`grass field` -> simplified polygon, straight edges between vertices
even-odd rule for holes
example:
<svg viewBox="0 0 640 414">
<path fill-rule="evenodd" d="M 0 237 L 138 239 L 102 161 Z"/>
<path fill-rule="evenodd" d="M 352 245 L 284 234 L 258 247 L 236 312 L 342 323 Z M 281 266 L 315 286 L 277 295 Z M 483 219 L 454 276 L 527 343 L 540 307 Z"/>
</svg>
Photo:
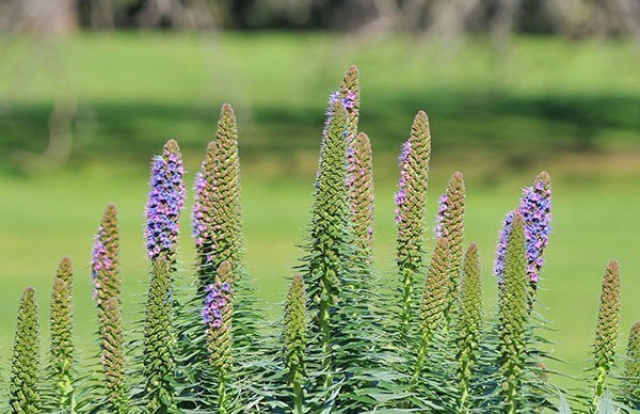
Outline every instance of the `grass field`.
<svg viewBox="0 0 640 414">
<path fill-rule="evenodd" d="M 490 271 L 501 219 L 517 202 L 521 190 L 542 168 L 551 173 L 554 189 L 554 223 L 541 299 L 555 330 L 548 335 L 558 343 L 555 355 L 569 362 L 570 372 L 577 375 L 587 357 L 595 325 L 600 279 L 609 258 L 620 259 L 623 279 L 623 331 L 640 317 L 640 75 L 636 72 L 640 58 L 631 45 L 622 43 L 570 43 L 548 38 L 516 38 L 509 56 L 499 56 L 478 39 L 461 44 L 456 54 L 433 45 L 400 38 L 380 42 L 315 35 L 230 35 L 210 37 L 129 34 L 116 36 L 84 35 L 50 47 L 23 39 L 3 39 L 0 78 L 0 275 L 1 361 L 9 357 L 18 298 L 26 284 L 36 286 L 44 324 L 50 286 L 57 261 L 66 254 L 75 262 L 77 336 L 86 353 L 91 354 L 94 328 L 89 265 L 92 238 L 107 201 L 118 204 L 122 226 L 123 264 L 128 322 L 135 320 L 147 278 L 142 232 L 148 161 L 168 137 L 177 137 L 184 150 L 191 181 L 208 140 L 213 135 L 220 104 L 227 100 L 236 106 L 240 127 L 247 262 L 271 316 L 277 315 L 291 267 L 296 263 L 308 218 L 319 137 L 326 98 L 350 62 L 359 64 L 363 94 L 361 129 L 371 133 L 375 156 L 377 211 L 376 238 L 377 268 L 383 277 L 392 278 L 394 237 L 392 196 L 397 172 L 396 150 L 408 133 L 412 116 L 421 108 L 430 112 L 433 134 L 432 178 L 428 215 L 435 217 L 435 202 L 453 171 L 462 170 L 468 179 L 467 241 L 478 241 L 483 258 L 488 313 L 494 301 L 495 281 Z M 50 112 L 55 98 L 77 103 L 72 155 L 64 168 L 53 170 L 38 156 L 46 146 Z M 193 258 L 186 211 L 180 250 L 183 280 L 187 280 Z"/>
</svg>

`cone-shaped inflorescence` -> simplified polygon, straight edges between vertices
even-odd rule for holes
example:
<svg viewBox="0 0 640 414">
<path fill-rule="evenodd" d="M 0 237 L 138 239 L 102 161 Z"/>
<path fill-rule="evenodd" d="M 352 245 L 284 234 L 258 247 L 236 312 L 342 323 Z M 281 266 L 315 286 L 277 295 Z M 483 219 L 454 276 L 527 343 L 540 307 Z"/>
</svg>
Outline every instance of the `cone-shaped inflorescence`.
<svg viewBox="0 0 640 414">
<path fill-rule="evenodd" d="M 619 328 L 621 313 L 621 289 L 619 265 L 617 261 L 610 261 L 605 271 L 602 286 L 596 333 L 596 338 L 594 346 L 594 364 L 595 376 L 594 393 L 592 403 L 592 410 L 595 411 L 600 399 L 604 396 L 605 386 L 605 382 L 614 363 L 615 349 L 619 333 Z"/>
<path fill-rule="evenodd" d="M 233 269 L 235 283 L 241 271 L 242 237 L 242 226 L 239 159 L 238 150 L 238 134 L 235 114 L 230 104 L 223 104 L 219 118 L 215 140 L 209 144 L 206 157 L 196 180 L 196 203 L 194 207 L 194 232 L 201 267 L 209 276 L 201 275 L 201 282 L 205 285 L 212 283 L 216 276 L 215 272 L 223 261 L 229 261 Z"/>
<path fill-rule="evenodd" d="M 458 302 L 459 280 L 461 276 L 462 268 L 463 251 L 464 229 L 464 216 L 466 195 L 462 172 L 455 172 L 450 180 L 445 194 L 441 195 L 436 232 L 436 238 L 444 238 L 448 241 L 450 250 L 451 260 L 449 275 L 451 281 L 449 285 L 451 289 L 448 295 L 447 312 L 449 320 L 456 309 Z"/>
<path fill-rule="evenodd" d="M 195 239 L 197 258 L 197 270 L 201 288 L 203 288 L 213 281 L 215 274 L 213 251 L 214 232 L 217 231 L 213 227 L 215 203 L 218 199 L 215 176 L 215 163 L 216 159 L 215 154 L 216 149 L 215 140 L 208 144 L 205 160 L 202 163 L 200 171 L 197 173 L 195 183 L 195 199 L 192 216 L 193 235 Z"/>
<path fill-rule="evenodd" d="M 477 357 L 476 353 L 478 348 L 482 326 L 482 303 L 480 259 L 476 243 L 471 243 L 466 252 L 464 260 L 464 268 L 460 283 L 460 311 L 458 315 L 457 334 L 457 346 L 458 378 L 460 382 L 459 407 L 461 412 L 466 412 L 469 396 L 473 365 Z"/>
<path fill-rule="evenodd" d="M 505 412 L 512 413 L 518 412 L 518 406 L 521 396 L 521 389 L 524 371 L 526 346 L 526 331 L 528 316 L 528 283 L 524 220 L 520 212 L 514 212 L 506 245 L 503 283 L 499 298 L 499 358 L 501 389 L 505 406 Z"/>
<path fill-rule="evenodd" d="M 119 302 L 116 297 L 111 297 L 106 301 L 105 308 L 102 343 L 101 361 L 104 374 L 107 394 L 107 403 L 105 408 L 111 413 L 126 414 L 130 408 L 128 387 L 126 377 L 125 353 L 123 325 Z"/>
<path fill-rule="evenodd" d="M 110 412 L 123 413 L 128 410 L 128 389 L 126 383 L 125 349 L 123 323 L 120 310 L 121 280 L 119 258 L 120 251 L 119 242 L 119 230 L 116 206 L 110 203 L 106 208 L 94 242 L 92 261 L 91 266 L 94 283 L 94 297 L 97 306 L 99 327 L 101 362 L 106 388 L 106 407 Z"/>
<path fill-rule="evenodd" d="M 56 412 L 75 412 L 75 388 L 73 368 L 74 360 L 74 350 L 72 338 L 72 285 L 72 269 L 69 257 L 64 257 L 60 264 L 54 282 L 50 310 L 50 324 L 51 344 L 50 351 L 51 361 L 48 367 L 47 379 L 51 393 L 50 410 Z"/>
<path fill-rule="evenodd" d="M 425 112 L 420 111 L 416 116 L 413 123 L 410 137 L 403 145 L 400 157 L 400 177 L 395 199 L 396 205 L 395 216 L 398 228 L 397 247 L 397 264 L 401 282 L 401 294 L 400 333 L 404 342 L 408 333 L 411 321 L 417 310 L 417 295 L 415 291 L 415 276 L 421 269 L 424 256 L 423 246 L 424 242 L 424 220 L 431 146 L 428 117 Z"/>
<path fill-rule="evenodd" d="M 374 224 L 374 198 L 372 152 L 368 136 L 364 133 L 360 133 L 349 145 L 347 149 L 348 167 L 347 183 L 349 187 L 353 222 L 354 244 L 364 258 L 367 265 L 371 265 L 373 252 L 372 247 Z"/>
<path fill-rule="evenodd" d="M 105 309 L 107 301 L 112 297 L 116 298 L 120 302 L 121 282 L 119 260 L 119 233 L 117 215 L 117 211 L 115 205 L 109 204 L 106 208 L 94 242 L 91 266 L 92 274 L 94 282 L 94 297 L 98 310 L 101 333 L 105 318 Z"/>
<path fill-rule="evenodd" d="M 527 271 L 532 295 L 536 288 L 539 280 L 540 272 L 544 262 L 544 253 L 549 240 L 551 215 L 551 188 L 549 175 L 544 172 L 539 174 L 532 186 L 524 189 L 520 204 L 517 210 L 523 217 L 525 225 L 525 230 L 527 257 Z M 498 278 L 502 284 L 505 264 L 506 242 L 513 218 L 513 211 L 507 215 L 498 247 L 494 271 Z"/>
<path fill-rule="evenodd" d="M 345 270 L 346 251 L 350 242 L 349 225 L 350 211 L 348 203 L 348 191 L 345 185 L 346 173 L 345 157 L 347 144 L 345 138 L 347 113 L 342 102 L 337 101 L 334 105 L 328 129 L 323 138 L 322 152 L 317 176 L 312 218 L 310 244 L 303 275 L 309 300 L 310 325 L 318 339 L 321 354 L 325 356 L 322 362 L 323 369 L 329 368 L 331 361 L 331 319 L 336 310 L 341 277 Z M 331 380 L 330 369 L 323 380 L 327 383 Z"/>
<path fill-rule="evenodd" d="M 150 191 L 146 207 L 146 225 L 145 232 L 147 252 L 149 259 L 154 260 L 161 256 L 165 256 L 172 269 L 175 265 L 177 242 L 179 227 L 179 216 L 184 203 L 185 189 L 183 178 L 184 173 L 181 155 L 177 142 L 170 139 L 164 146 L 162 155 L 153 157 L 151 168 Z"/>
<path fill-rule="evenodd" d="M 450 290 L 449 274 L 450 260 L 450 251 L 448 241 L 444 238 L 439 238 L 437 242 L 425 284 L 422 299 L 422 303 L 420 317 L 421 339 L 418 355 L 417 362 L 414 373 L 414 382 L 417 380 L 423 368 L 431 342 L 434 337 L 444 326 L 446 319 L 447 296 Z"/>
<path fill-rule="evenodd" d="M 307 326 L 304 282 L 302 276 L 296 275 L 291 282 L 288 293 L 285 309 L 285 342 L 286 362 L 288 382 L 291 389 L 293 403 L 292 411 L 297 414 L 303 414 L 304 389 L 306 376 L 305 363 L 305 355 L 307 336 Z"/>
<path fill-rule="evenodd" d="M 24 292 L 19 306 L 13 353 L 12 367 L 11 371 L 9 405 L 12 413 L 29 414 L 35 414 L 40 412 L 39 386 L 38 381 L 39 361 L 39 328 L 35 292 L 33 288 L 27 287 Z"/>
<path fill-rule="evenodd" d="M 629 406 L 637 410 L 640 410 L 640 320 L 631 327 L 629 334 L 625 367 L 625 372 L 623 386 L 623 390 L 625 398 Z"/>
<path fill-rule="evenodd" d="M 153 413 L 167 413 L 175 409 L 175 334 L 173 330 L 173 306 L 171 296 L 170 264 L 165 256 L 159 256 L 153 263 L 152 275 L 149 288 L 145 314 L 144 327 L 143 362 L 143 378 L 144 384 L 143 399 L 146 405 L 146 412 Z"/>
</svg>

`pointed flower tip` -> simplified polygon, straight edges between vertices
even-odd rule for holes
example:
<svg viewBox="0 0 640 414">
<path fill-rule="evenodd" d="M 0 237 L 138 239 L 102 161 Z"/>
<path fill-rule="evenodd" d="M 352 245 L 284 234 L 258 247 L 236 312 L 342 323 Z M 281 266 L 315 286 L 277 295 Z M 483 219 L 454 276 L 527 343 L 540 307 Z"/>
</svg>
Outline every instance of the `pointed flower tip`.
<svg viewBox="0 0 640 414">
<path fill-rule="evenodd" d="M 231 104 L 227 103 L 224 103 L 221 108 L 221 116 L 234 116 L 235 114 L 234 110 Z"/>
<path fill-rule="evenodd" d="M 612 274 L 614 275 L 618 275 L 620 271 L 619 268 L 619 262 L 616 260 L 612 260 L 608 263 L 607 268 L 607 270 Z"/>
<path fill-rule="evenodd" d="M 540 182 L 544 184 L 546 186 L 544 187 L 549 187 L 551 182 L 551 180 L 550 175 L 546 172 L 542 171 L 544 172 L 539 173 L 535 180 L 536 182 Z"/>
<path fill-rule="evenodd" d="M 35 296 L 35 291 L 34 287 L 30 286 L 29 286 L 25 288 L 23 292 L 23 298 L 26 299 L 30 298 Z"/>
<path fill-rule="evenodd" d="M 463 174 L 462 173 L 458 171 L 453 174 L 451 180 L 453 182 L 463 182 L 464 180 Z"/>
<path fill-rule="evenodd" d="M 105 209 L 105 216 L 113 216 L 117 214 L 117 208 L 115 204 L 113 203 L 108 203 Z"/>
<path fill-rule="evenodd" d="M 162 150 L 168 154 L 179 154 L 180 150 L 179 146 L 176 140 L 172 139 L 169 139 L 165 144 Z"/>
<path fill-rule="evenodd" d="M 71 260 L 69 256 L 64 256 L 61 261 L 59 267 L 62 269 L 67 269 L 71 268 L 72 264 L 71 265 Z"/>
<path fill-rule="evenodd" d="M 346 74 L 349 75 L 355 75 L 357 76 L 359 71 L 356 65 L 351 65 L 347 70 Z"/>
<path fill-rule="evenodd" d="M 419 110 L 414 119 L 414 123 L 428 124 L 429 120 L 428 116 L 426 112 L 422 110 Z"/>
<path fill-rule="evenodd" d="M 473 242 L 468 246 L 467 253 L 469 254 L 473 254 L 477 253 L 478 249 L 478 247 L 477 243 Z"/>
<path fill-rule="evenodd" d="M 524 219 L 520 211 L 519 210 L 515 210 L 513 213 L 512 229 L 514 227 L 523 226 L 524 224 Z"/>
</svg>

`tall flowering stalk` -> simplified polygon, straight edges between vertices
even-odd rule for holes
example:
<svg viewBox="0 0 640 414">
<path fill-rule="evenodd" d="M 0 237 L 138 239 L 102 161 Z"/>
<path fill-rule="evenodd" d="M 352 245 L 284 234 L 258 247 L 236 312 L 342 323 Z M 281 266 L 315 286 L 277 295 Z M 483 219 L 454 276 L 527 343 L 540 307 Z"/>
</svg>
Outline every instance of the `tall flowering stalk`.
<svg viewBox="0 0 640 414">
<path fill-rule="evenodd" d="M 615 349 L 619 333 L 619 329 L 621 314 L 621 294 L 620 273 L 619 266 L 617 261 L 609 261 L 603 278 L 594 349 L 594 367 L 595 373 L 594 390 L 591 409 L 595 413 L 600 399 L 604 396 L 605 388 L 605 382 L 614 363 Z"/>
<path fill-rule="evenodd" d="M 101 363 L 106 385 L 106 409 L 115 413 L 124 413 L 128 411 L 129 398 L 126 376 L 124 331 L 120 307 L 121 281 L 119 256 L 120 252 L 119 229 L 116 206 L 110 203 L 105 210 L 94 241 L 91 269 L 94 282 L 94 298 L 96 302 L 99 326 Z"/>
<path fill-rule="evenodd" d="M 68 413 L 74 413 L 76 404 L 75 395 L 75 381 L 73 369 L 74 360 L 74 350 L 72 336 L 72 267 L 69 257 L 64 257 L 61 262 L 54 281 L 50 309 L 50 321 L 51 343 L 50 351 L 51 361 L 48 367 L 47 379 L 51 394 L 50 410 Z"/>
<path fill-rule="evenodd" d="M 371 145 L 368 136 L 364 133 L 360 133 L 350 143 L 347 149 L 348 166 L 347 183 L 349 187 L 353 222 L 354 244 L 359 249 L 359 254 L 363 256 L 367 265 L 371 265 L 373 252 L 374 206 L 373 167 Z"/>
<path fill-rule="evenodd" d="M 623 390 L 625 398 L 629 406 L 637 410 L 640 410 L 640 321 L 638 321 L 630 329 L 628 341 L 625 368 L 625 372 L 623 384 Z"/>
<path fill-rule="evenodd" d="M 330 120 L 323 135 L 312 210 L 311 232 L 308 247 L 303 264 L 300 268 L 307 290 L 309 309 L 309 325 L 320 367 L 318 381 L 318 385 L 321 391 L 327 389 L 333 380 L 332 325 L 336 323 L 334 317 L 338 309 L 341 280 L 348 266 L 349 245 L 351 241 L 349 195 L 346 183 L 347 166 L 345 161 L 347 144 L 346 140 L 347 112 L 342 102 L 337 100 L 331 110 Z"/>
<path fill-rule="evenodd" d="M 450 289 L 448 277 L 450 265 L 450 251 L 448 241 L 444 238 L 440 238 L 437 242 L 434 252 L 426 281 L 424 287 L 420 317 L 420 331 L 421 339 L 419 347 L 417 362 L 414 371 L 413 384 L 416 384 L 423 369 L 431 343 L 434 337 L 444 326 L 446 319 L 447 296 Z"/>
<path fill-rule="evenodd" d="M 176 343 L 173 325 L 173 306 L 171 298 L 171 280 L 170 275 L 171 265 L 166 257 L 160 256 L 153 263 L 152 276 L 148 292 L 145 315 L 144 326 L 143 355 L 143 377 L 144 383 L 143 400 L 146 405 L 146 412 L 153 413 L 164 413 L 171 412 L 176 409 L 175 394 L 175 353 Z"/>
<path fill-rule="evenodd" d="M 534 293 L 538 283 L 541 269 L 544 263 L 544 253 L 548 244 L 551 227 L 551 191 L 550 178 L 547 173 L 543 172 L 536 177 L 533 186 L 524 188 L 522 198 L 517 211 L 522 215 L 525 225 L 525 230 L 527 257 L 527 272 L 532 295 Z M 506 236 L 509 232 L 513 218 L 513 211 L 507 215 L 499 243 L 494 271 L 502 284 L 505 263 L 506 245 Z"/>
<path fill-rule="evenodd" d="M 171 268 L 175 266 L 177 242 L 178 237 L 180 212 L 184 204 L 185 188 L 183 180 L 184 171 L 181 154 L 176 140 L 169 140 L 164 146 L 162 156 L 155 156 L 152 161 L 151 170 L 150 191 L 146 207 L 146 225 L 145 232 L 147 252 L 149 259 L 156 260 L 162 255 L 166 257 Z"/>
<path fill-rule="evenodd" d="M 217 387 L 213 403 L 217 412 L 227 413 L 229 403 L 227 393 L 228 372 L 231 364 L 232 348 L 233 282 L 233 271 L 230 261 L 225 261 L 219 266 L 215 282 L 206 286 L 206 295 L 202 313 L 203 320 L 206 326 L 207 344 L 210 364 L 213 369 L 214 380 Z"/>
<path fill-rule="evenodd" d="M 528 287 L 527 260 L 525 240 L 525 225 L 523 217 L 519 212 L 515 212 L 507 239 L 502 289 L 499 296 L 499 342 L 498 347 L 501 384 L 500 389 L 505 406 L 505 412 L 510 414 L 519 412 L 519 403 L 521 399 L 521 388 L 523 384 L 526 344 L 526 330 L 528 318 Z"/>
<path fill-rule="evenodd" d="M 458 321 L 457 353 L 456 357 L 458 364 L 457 374 L 460 382 L 459 405 L 460 412 L 466 412 L 468 408 L 473 365 L 476 360 L 483 320 L 482 305 L 481 268 L 478 247 L 475 243 L 471 243 L 466 252 L 464 260 L 464 269 L 460 284 L 460 309 Z"/>
<path fill-rule="evenodd" d="M 12 413 L 21 414 L 35 414 L 40 413 L 40 401 L 38 377 L 39 363 L 39 327 L 35 292 L 32 287 L 27 287 L 24 292 L 19 306 L 13 353 L 9 391 L 9 404 Z"/>
<path fill-rule="evenodd" d="M 423 246 L 424 242 L 424 216 L 426 201 L 431 142 L 428 118 L 425 112 L 419 111 L 414 120 L 409 139 L 403 144 L 400 160 L 400 177 L 397 191 L 395 195 L 396 208 L 395 213 L 398 228 L 397 245 L 397 264 L 401 282 L 401 295 L 400 330 L 402 341 L 406 340 L 409 330 L 411 320 L 416 311 L 415 275 L 420 272 L 424 258 Z"/>
<path fill-rule="evenodd" d="M 291 282 L 288 293 L 285 308 L 285 344 L 287 375 L 289 386 L 291 387 L 293 400 L 293 413 L 300 414 L 304 413 L 303 405 L 304 399 L 304 389 L 306 374 L 305 361 L 305 357 L 307 337 L 307 326 L 304 282 L 302 276 L 296 275 Z"/>
<path fill-rule="evenodd" d="M 459 287 L 459 281 L 462 271 L 464 231 L 464 219 L 466 192 L 462 173 L 457 172 L 453 174 L 450 180 L 445 194 L 441 195 L 436 232 L 436 238 L 444 238 L 448 241 L 451 255 L 451 263 L 449 273 L 449 277 L 450 281 L 449 285 L 451 289 L 448 295 L 447 311 L 448 319 L 451 320 L 452 314 L 457 311 Z"/>
</svg>

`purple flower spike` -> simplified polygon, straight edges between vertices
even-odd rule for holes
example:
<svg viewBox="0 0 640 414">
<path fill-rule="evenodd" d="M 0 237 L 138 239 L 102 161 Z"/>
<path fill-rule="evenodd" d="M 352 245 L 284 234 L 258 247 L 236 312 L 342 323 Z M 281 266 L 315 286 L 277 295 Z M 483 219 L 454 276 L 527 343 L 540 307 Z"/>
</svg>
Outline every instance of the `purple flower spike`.
<svg viewBox="0 0 640 414">
<path fill-rule="evenodd" d="M 150 191 L 146 209 L 147 222 L 145 232 L 147 252 L 149 258 L 153 260 L 163 254 L 171 258 L 175 254 L 179 227 L 178 220 L 184 204 L 185 188 L 183 181 L 184 172 L 179 150 L 175 141 L 171 140 L 166 145 L 162 156 L 154 156 L 152 163 L 152 174 L 150 182 Z"/>
<path fill-rule="evenodd" d="M 202 314 L 203 321 L 207 326 L 209 328 L 220 328 L 223 322 L 224 316 L 229 313 L 232 300 L 232 288 L 230 283 L 218 281 L 205 287 L 206 294 Z"/>
<path fill-rule="evenodd" d="M 551 190 L 549 182 L 549 176 L 545 173 L 541 173 L 532 186 L 523 189 L 523 195 L 518 210 L 524 219 L 527 260 L 527 272 L 529 276 L 530 283 L 534 284 L 538 283 L 541 269 L 544 263 L 544 251 L 548 243 L 551 230 Z M 514 212 L 510 212 L 505 221 L 498 246 L 494 271 L 501 284 L 503 279 L 504 265 L 504 258 L 508 236 Z"/>
<path fill-rule="evenodd" d="M 412 141 L 408 140 L 403 144 L 401 153 L 399 158 L 399 162 L 401 169 L 400 173 L 400 177 L 398 185 L 398 190 L 395 194 L 395 201 L 396 205 L 395 214 L 395 221 L 399 223 L 402 219 L 401 218 L 400 211 L 401 207 L 405 204 L 406 198 L 406 188 L 409 171 L 408 161 L 409 155 L 411 151 L 411 142 Z"/>
</svg>

